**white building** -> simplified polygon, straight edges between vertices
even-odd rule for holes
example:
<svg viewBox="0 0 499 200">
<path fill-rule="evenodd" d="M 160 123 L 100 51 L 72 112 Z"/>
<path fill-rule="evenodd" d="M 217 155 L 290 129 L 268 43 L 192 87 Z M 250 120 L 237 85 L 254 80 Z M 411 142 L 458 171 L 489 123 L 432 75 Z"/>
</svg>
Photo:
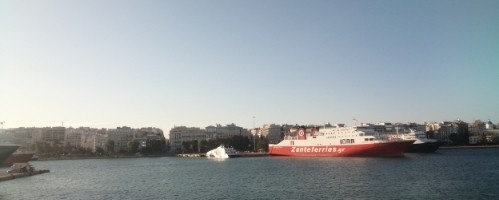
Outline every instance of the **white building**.
<svg viewBox="0 0 499 200">
<path fill-rule="evenodd" d="M 273 124 L 265 124 L 259 128 L 259 135 L 266 137 L 268 142 L 271 144 L 276 144 L 282 140 L 284 132 L 291 130 L 289 126 L 284 126 Z"/>
<path fill-rule="evenodd" d="M 220 138 L 229 138 L 233 136 L 242 136 L 247 137 L 251 136 L 250 132 L 248 130 L 238 126 L 232 123 L 225 126 L 220 126 L 222 125 L 218 124 L 215 126 L 210 126 L 206 127 L 206 132 L 207 136 L 209 139 Z"/>
<path fill-rule="evenodd" d="M 186 141 L 198 141 L 205 140 L 207 139 L 207 135 L 205 130 L 195 127 L 191 127 L 179 126 L 171 129 L 169 134 L 170 146 L 172 151 L 179 152 L 182 150 L 182 142 Z"/>
<path fill-rule="evenodd" d="M 123 126 L 125 127 L 118 127 L 115 129 L 108 129 L 107 134 L 108 140 L 110 140 L 114 142 L 114 152 L 125 151 L 129 150 L 128 149 L 128 143 L 133 140 L 134 136 L 134 130 L 129 127 Z"/>
<path fill-rule="evenodd" d="M 141 139 L 158 140 L 165 140 L 164 134 L 162 130 L 158 128 L 150 127 L 145 128 L 135 129 L 134 134 L 134 139 Z"/>
<path fill-rule="evenodd" d="M 45 142 L 58 143 L 63 144 L 64 142 L 65 136 L 65 132 L 66 128 L 64 127 L 44 127 L 46 128 L 41 128 L 41 131 L 36 131 L 33 135 L 33 140 L 35 143 L 38 142 Z"/>
</svg>

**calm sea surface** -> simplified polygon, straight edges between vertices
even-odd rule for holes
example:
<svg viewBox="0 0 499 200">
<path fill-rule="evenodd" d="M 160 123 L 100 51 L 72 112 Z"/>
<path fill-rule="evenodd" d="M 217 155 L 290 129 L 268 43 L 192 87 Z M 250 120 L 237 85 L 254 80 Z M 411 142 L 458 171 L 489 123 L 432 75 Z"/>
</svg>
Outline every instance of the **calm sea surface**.
<svg viewBox="0 0 499 200">
<path fill-rule="evenodd" d="M 50 173 L 3 182 L 0 182 L 0 199 L 183 199 L 499 199 L 499 148 L 482 148 L 478 149 L 440 149 L 434 154 L 408 154 L 403 158 L 307 158 L 273 157 L 237 158 L 219 161 L 202 158 L 181 158 L 171 157 L 149 158 L 78 160 L 44 161 L 31 162 L 36 167 L 42 169 L 51 169 Z"/>
</svg>

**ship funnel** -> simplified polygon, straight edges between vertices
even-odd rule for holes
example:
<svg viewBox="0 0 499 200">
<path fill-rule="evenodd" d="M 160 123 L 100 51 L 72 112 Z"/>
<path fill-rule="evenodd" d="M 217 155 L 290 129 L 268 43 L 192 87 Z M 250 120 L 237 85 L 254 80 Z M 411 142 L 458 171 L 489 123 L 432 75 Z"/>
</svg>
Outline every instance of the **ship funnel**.
<svg viewBox="0 0 499 200">
<path fill-rule="evenodd" d="M 306 130 L 304 128 L 300 128 L 298 131 L 298 140 L 306 140 Z"/>
</svg>

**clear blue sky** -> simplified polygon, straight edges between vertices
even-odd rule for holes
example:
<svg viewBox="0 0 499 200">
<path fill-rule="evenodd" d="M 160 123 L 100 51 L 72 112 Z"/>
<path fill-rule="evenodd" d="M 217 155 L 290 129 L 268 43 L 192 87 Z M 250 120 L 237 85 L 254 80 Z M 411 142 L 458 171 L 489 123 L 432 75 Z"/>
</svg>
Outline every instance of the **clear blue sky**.
<svg viewBox="0 0 499 200">
<path fill-rule="evenodd" d="M 265 1 L 179 1 L 126 1 L 110 0 L 2 1 L 0 7 L 0 121 L 5 121 L 4 128 L 56 126 L 84 126 L 110 128 L 121 126 L 142 127 L 151 126 L 161 128 L 166 132 L 175 125 L 203 127 L 210 125 L 234 123 L 249 129 L 253 126 L 253 115 L 257 126 L 266 123 L 319 124 L 324 122 L 352 124 L 353 117 L 360 122 L 417 122 L 461 119 L 467 121 L 479 119 L 499 122 L 499 1 L 424 1 L 349 0 L 339 1 L 295 1 L 287 0 Z"/>
</svg>

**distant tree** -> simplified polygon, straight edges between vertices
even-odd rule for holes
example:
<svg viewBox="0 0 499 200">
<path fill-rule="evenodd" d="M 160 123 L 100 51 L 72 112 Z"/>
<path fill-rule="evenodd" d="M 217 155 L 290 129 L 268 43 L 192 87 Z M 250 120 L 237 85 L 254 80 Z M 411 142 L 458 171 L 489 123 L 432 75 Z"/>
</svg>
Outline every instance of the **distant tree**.
<svg viewBox="0 0 499 200">
<path fill-rule="evenodd" d="M 469 144 L 467 142 L 468 140 L 464 137 L 467 137 L 463 134 L 461 134 L 453 133 L 449 135 L 449 139 L 452 141 L 452 145 L 465 145 Z"/>
<path fill-rule="evenodd" d="M 479 144 L 480 144 L 484 145 L 488 143 L 487 138 L 488 137 L 484 134 L 483 133 L 480 137 Z"/>
<path fill-rule="evenodd" d="M 493 136 L 492 139 L 492 143 L 490 143 L 496 145 L 499 144 L 499 136 Z"/>
<path fill-rule="evenodd" d="M 257 149 L 258 151 L 262 151 L 267 152 L 268 150 L 268 142 L 266 138 L 266 137 L 263 136 L 259 138 L 257 143 L 256 146 L 257 144 Z"/>
<path fill-rule="evenodd" d="M 452 141 L 452 145 L 459 145 L 461 141 L 459 139 L 457 134 L 456 133 L 452 133 L 449 135 L 449 139 Z"/>
<path fill-rule="evenodd" d="M 31 144 L 28 150 L 29 151 L 35 151 L 36 153 L 36 144 Z"/>
<path fill-rule="evenodd" d="M 200 141 L 200 152 L 204 152 L 205 153 L 210 150 L 211 150 L 209 146 L 209 142 L 207 140 L 204 140 Z"/>
<path fill-rule="evenodd" d="M 230 146 L 239 151 L 245 151 L 249 150 L 248 147 L 248 146 L 250 143 L 250 142 L 248 137 L 240 136 L 234 136 L 229 138 L 228 138 L 226 143 Z"/>
<path fill-rule="evenodd" d="M 186 141 L 182 142 L 182 150 L 183 152 L 181 153 L 194 153 L 193 146 L 193 141 Z"/>
<path fill-rule="evenodd" d="M 34 144 L 34 148 L 37 154 L 45 154 L 47 150 L 46 148 L 46 144 L 42 142 L 37 142 Z"/>
<path fill-rule="evenodd" d="M 165 141 L 165 147 L 164 151 L 170 151 L 170 147 L 171 149 L 169 141 Z"/>
<path fill-rule="evenodd" d="M 104 154 L 104 149 L 100 147 L 96 147 L 96 149 L 95 154 L 101 156 Z"/>
<path fill-rule="evenodd" d="M 123 154 L 127 152 L 128 151 L 122 148 L 121 147 L 118 151 L 118 154 Z"/>
<path fill-rule="evenodd" d="M 113 140 L 107 140 L 107 143 L 106 141 L 105 146 L 106 152 L 110 153 L 114 153 L 114 150 L 115 144 Z"/>
<path fill-rule="evenodd" d="M 138 150 L 140 143 L 136 140 L 131 140 L 133 141 L 129 141 L 127 145 L 128 147 L 128 152 L 131 153 L 137 153 L 138 151 Z"/>
<path fill-rule="evenodd" d="M 62 146 L 62 150 L 64 154 L 72 153 L 73 151 L 73 146 L 72 146 L 67 142 Z"/>
<path fill-rule="evenodd" d="M 154 154 L 163 152 L 163 151 L 165 147 L 165 141 L 163 140 L 147 140 L 146 143 L 146 148 L 148 152 Z"/>
</svg>

